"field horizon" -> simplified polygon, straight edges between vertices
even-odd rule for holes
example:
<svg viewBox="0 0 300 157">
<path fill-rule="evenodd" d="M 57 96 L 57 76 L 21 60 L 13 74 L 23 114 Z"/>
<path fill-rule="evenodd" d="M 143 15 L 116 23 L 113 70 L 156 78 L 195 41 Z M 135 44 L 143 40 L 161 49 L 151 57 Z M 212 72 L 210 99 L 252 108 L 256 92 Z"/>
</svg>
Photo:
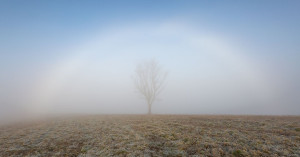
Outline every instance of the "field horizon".
<svg viewBox="0 0 300 157">
<path fill-rule="evenodd" d="M 57 118 L 39 120 L 23 123 L 0 126 L 0 156 L 299 156 L 300 152 L 299 148 L 300 144 L 300 116 L 281 116 L 217 115 L 143 115 L 108 114 L 104 115 L 93 115 L 69 116 Z"/>
</svg>

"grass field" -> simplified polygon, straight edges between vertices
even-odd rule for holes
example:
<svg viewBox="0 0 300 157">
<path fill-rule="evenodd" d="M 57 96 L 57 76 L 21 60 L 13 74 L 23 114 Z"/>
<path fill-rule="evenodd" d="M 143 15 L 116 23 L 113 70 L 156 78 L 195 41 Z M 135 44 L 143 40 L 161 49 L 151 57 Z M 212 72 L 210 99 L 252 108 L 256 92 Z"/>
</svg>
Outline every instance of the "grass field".
<svg viewBox="0 0 300 157">
<path fill-rule="evenodd" d="M 155 115 L 151 116 L 141 115 L 102 115 L 98 116 L 81 116 L 22 123 L 19 124 L 0 126 L 0 156 L 300 156 L 300 116 L 209 116 Z"/>
</svg>

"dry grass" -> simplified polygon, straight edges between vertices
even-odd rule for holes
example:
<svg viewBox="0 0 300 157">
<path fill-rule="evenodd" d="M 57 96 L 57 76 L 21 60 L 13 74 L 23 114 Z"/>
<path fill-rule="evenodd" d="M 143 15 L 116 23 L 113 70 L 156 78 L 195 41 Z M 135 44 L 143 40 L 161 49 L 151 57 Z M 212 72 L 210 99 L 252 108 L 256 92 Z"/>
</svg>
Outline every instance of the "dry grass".
<svg viewBox="0 0 300 157">
<path fill-rule="evenodd" d="M 40 122 L 34 122 L 21 125 L 0 126 L 0 156 L 300 156 L 300 117 L 266 116 L 184 116 L 156 115 L 152 116 L 134 115 L 119 115 L 103 116 L 91 116 L 57 119 Z"/>
</svg>

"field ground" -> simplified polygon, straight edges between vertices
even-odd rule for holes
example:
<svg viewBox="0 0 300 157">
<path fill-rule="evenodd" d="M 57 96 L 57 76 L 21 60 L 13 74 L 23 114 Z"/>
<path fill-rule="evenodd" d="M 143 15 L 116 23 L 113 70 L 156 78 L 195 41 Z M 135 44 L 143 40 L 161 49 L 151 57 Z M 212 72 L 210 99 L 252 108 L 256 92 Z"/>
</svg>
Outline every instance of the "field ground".
<svg viewBox="0 0 300 157">
<path fill-rule="evenodd" d="M 203 116 L 155 115 L 151 116 L 141 115 L 100 115 L 98 116 L 86 116 L 62 118 L 43 121 L 1 126 L 0 129 L 0 156 L 300 156 L 300 116 Z"/>
</svg>

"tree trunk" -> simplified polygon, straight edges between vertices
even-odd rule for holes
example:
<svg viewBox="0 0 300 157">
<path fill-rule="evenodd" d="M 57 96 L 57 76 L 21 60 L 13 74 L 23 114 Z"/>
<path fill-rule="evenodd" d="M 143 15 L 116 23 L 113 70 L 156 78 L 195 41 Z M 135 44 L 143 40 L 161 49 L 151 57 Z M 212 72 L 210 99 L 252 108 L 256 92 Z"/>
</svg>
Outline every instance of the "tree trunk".
<svg viewBox="0 0 300 157">
<path fill-rule="evenodd" d="M 148 115 L 151 115 L 152 114 L 151 109 L 151 104 L 148 104 Z"/>
</svg>

